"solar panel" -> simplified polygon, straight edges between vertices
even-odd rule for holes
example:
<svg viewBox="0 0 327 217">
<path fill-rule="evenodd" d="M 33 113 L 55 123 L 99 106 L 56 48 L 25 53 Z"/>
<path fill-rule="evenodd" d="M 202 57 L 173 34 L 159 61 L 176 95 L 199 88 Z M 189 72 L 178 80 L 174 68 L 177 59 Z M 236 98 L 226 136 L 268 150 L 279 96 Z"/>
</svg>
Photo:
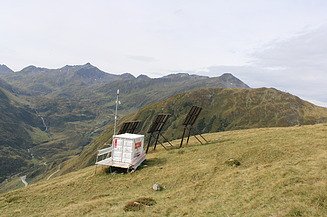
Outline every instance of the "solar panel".
<svg viewBox="0 0 327 217">
<path fill-rule="evenodd" d="M 180 146 L 181 147 L 182 147 L 184 139 L 185 133 L 187 133 L 187 143 L 188 145 L 190 135 L 194 124 L 202 110 L 202 108 L 197 106 L 192 106 L 192 107 L 186 117 L 183 123 L 184 127 L 184 131 L 183 132 L 181 141 Z M 195 135 L 192 135 L 202 144 L 203 144 L 199 138 Z M 200 133 L 199 135 L 206 143 L 207 141 Z M 189 132 L 186 132 L 187 131 Z"/>
<path fill-rule="evenodd" d="M 202 110 L 202 108 L 197 106 L 192 106 L 191 110 L 190 110 L 185 119 L 183 123 L 184 126 L 192 125 L 190 126 L 194 125 L 195 122 L 199 115 Z"/>
<path fill-rule="evenodd" d="M 147 133 L 152 133 L 156 132 L 161 131 L 166 122 L 170 116 L 170 114 L 159 114 L 155 119 L 149 129 Z"/>
<path fill-rule="evenodd" d="M 136 131 L 139 127 L 141 123 L 140 121 L 131 121 L 129 122 L 124 122 L 121 127 L 118 133 L 118 134 L 131 133 L 135 133 Z"/>
<path fill-rule="evenodd" d="M 159 136 L 163 137 L 167 143 L 168 142 L 172 147 L 172 145 L 161 133 L 161 132 L 163 128 L 170 116 L 170 114 L 158 114 L 152 123 L 148 131 L 146 132 L 150 134 L 150 135 L 146 151 L 147 154 L 150 145 L 151 143 L 151 138 L 154 137 L 155 139 L 154 148 L 155 150 L 158 142 L 166 149 L 166 148 L 159 140 Z"/>
</svg>

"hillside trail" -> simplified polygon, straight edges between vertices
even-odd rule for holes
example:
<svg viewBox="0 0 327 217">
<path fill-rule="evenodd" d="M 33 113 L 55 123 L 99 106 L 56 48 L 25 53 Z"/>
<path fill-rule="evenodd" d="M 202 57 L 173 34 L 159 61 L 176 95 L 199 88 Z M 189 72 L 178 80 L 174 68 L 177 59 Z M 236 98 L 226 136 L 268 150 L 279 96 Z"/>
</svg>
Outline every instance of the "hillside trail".
<svg viewBox="0 0 327 217">
<path fill-rule="evenodd" d="M 59 172 L 60 170 L 61 163 L 60 165 L 59 163 L 58 169 L 56 171 L 49 175 L 50 176 L 46 179 L 48 180 L 55 174 Z"/>
<path fill-rule="evenodd" d="M 25 187 L 29 185 L 28 184 L 26 180 L 26 175 L 22 176 L 20 176 L 21 181 L 22 181 L 25 186 Z"/>
</svg>

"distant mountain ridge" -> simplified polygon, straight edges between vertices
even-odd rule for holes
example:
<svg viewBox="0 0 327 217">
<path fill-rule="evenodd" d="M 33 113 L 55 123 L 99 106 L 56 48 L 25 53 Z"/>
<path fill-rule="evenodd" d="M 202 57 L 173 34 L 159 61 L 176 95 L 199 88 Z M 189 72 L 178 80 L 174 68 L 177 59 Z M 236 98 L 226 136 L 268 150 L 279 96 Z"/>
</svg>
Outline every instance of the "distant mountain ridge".
<svg viewBox="0 0 327 217">
<path fill-rule="evenodd" d="M 4 74 L 13 73 L 13 69 L 12 71 L 10 68 L 3 64 L 0 64 L 0 74 Z"/>
</svg>

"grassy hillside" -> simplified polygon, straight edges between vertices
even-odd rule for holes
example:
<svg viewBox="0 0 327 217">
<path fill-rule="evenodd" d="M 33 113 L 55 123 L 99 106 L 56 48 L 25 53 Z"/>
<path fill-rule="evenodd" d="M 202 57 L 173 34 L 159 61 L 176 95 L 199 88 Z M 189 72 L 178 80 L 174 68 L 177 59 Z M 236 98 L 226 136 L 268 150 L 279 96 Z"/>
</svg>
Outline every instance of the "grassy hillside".
<svg viewBox="0 0 327 217">
<path fill-rule="evenodd" d="M 305 124 L 314 124 L 323 122 L 327 122 L 327 108 L 318 107 L 295 96 L 272 88 L 244 89 L 235 89 L 218 88 L 214 89 L 207 89 L 197 90 L 192 92 L 179 94 L 168 99 L 145 107 L 135 114 L 134 119 L 136 119 L 144 121 L 143 128 L 143 132 L 146 131 L 154 116 L 160 112 L 172 114 L 167 125 L 166 135 L 172 138 L 181 138 L 181 126 L 186 116 L 192 105 L 196 105 L 202 107 L 203 109 L 194 128 L 195 133 L 213 132 L 220 131 L 250 128 L 282 126 L 289 126 Z"/>
<path fill-rule="evenodd" d="M 0 216 L 151 216 L 290 216 L 327 216 L 327 124 L 309 126 L 300 126 L 284 128 L 268 128 L 230 131 L 204 135 L 211 141 L 206 145 L 197 145 L 192 139 L 190 145 L 181 149 L 174 149 L 167 151 L 160 149 L 147 155 L 146 165 L 134 173 L 128 174 L 107 174 L 100 170 L 95 176 L 93 166 L 63 176 L 33 184 L 25 188 L 4 194 L 0 194 Z M 150 198 L 156 201 L 154 206 L 142 206 L 140 211 L 124 212 L 124 206 L 130 202 L 142 197 Z M 163 191 L 157 192 L 152 190 L 152 185 L 157 182 L 166 187 Z M 240 166 L 236 167 L 225 163 L 231 158 L 240 161 Z"/>
<path fill-rule="evenodd" d="M 275 89 L 262 88 L 258 89 L 219 89 L 203 89 L 177 95 L 156 103 L 146 106 L 137 113 L 125 116 L 121 121 L 122 122 L 129 120 L 139 120 L 143 122 L 142 134 L 146 133 L 152 121 L 157 114 L 162 112 L 172 114 L 166 125 L 164 135 L 169 139 L 174 139 L 181 138 L 183 128 L 182 124 L 184 119 L 193 104 L 203 107 L 203 110 L 194 126 L 193 133 L 204 133 L 240 129 L 264 127 L 276 127 L 289 126 L 327 122 L 327 109 L 316 106 L 290 94 L 279 91 Z M 86 147 L 80 155 L 73 158 L 65 163 L 61 171 L 58 175 L 78 169 L 83 168 L 94 163 L 97 149 L 102 148 L 104 143 L 111 140 L 112 134 L 112 127 L 110 127 L 91 143 Z"/>
</svg>

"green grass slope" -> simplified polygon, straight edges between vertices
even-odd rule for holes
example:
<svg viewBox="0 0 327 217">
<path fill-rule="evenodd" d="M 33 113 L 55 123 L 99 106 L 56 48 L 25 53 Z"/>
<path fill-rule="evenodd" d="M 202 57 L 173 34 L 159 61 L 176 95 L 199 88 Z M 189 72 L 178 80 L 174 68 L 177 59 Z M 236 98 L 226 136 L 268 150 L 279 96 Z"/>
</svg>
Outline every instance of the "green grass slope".
<svg viewBox="0 0 327 217">
<path fill-rule="evenodd" d="M 189 146 L 179 149 L 174 149 L 167 151 L 160 149 L 147 155 L 147 161 L 145 166 L 131 174 L 107 174 L 100 170 L 94 175 L 94 166 L 56 178 L 36 183 L 21 189 L 0 195 L 0 216 L 282 216 L 327 216 L 327 124 L 314 125 L 283 128 L 268 128 L 241 130 L 208 134 L 204 135 L 211 141 L 207 145 L 197 145 L 192 139 Z M 152 206 L 142 206 L 140 211 L 124 211 L 124 206 L 128 203 L 142 197 L 150 198 L 157 202 Z M 230 166 L 225 162 L 231 158 L 237 159 L 241 164 L 237 167 Z M 166 187 L 163 191 L 152 191 L 152 185 L 157 182 Z"/>
<path fill-rule="evenodd" d="M 145 133 L 153 118 L 160 112 L 172 114 L 167 125 L 166 135 L 172 138 L 180 138 L 182 133 L 182 128 L 180 127 L 192 105 L 197 105 L 203 108 L 201 113 L 194 128 L 194 133 L 212 132 L 230 130 L 262 127 L 289 126 L 327 122 L 327 108 L 316 106 L 293 95 L 271 88 L 245 89 L 234 89 L 218 88 L 214 89 L 203 89 L 187 93 L 179 94 L 166 100 L 144 107 L 133 118 L 144 121 L 143 130 Z"/>
<path fill-rule="evenodd" d="M 122 122 L 129 120 L 138 120 L 142 121 L 143 125 L 142 133 L 146 133 L 152 121 L 157 114 L 162 112 L 172 114 L 166 125 L 164 135 L 169 139 L 174 139 L 181 138 L 183 129 L 182 123 L 192 105 L 197 105 L 203 107 L 203 110 L 194 126 L 193 133 L 204 133 L 231 130 L 252 128 L 265 127 L 278 127 L 327 122 L 327 109 L 316 106 L 290 94 L 269 88 L 251 89 L 205 89 L 179 94 L 162 101 L 146 106 L 137 113 L 125 116 L 121 121 Z M 106 130 L 89 145 L 87 145 L 81 154 L 66 162 L 61 171 L 58 175 L 78 169 L 83 168 L 94 163 L 97 149 L 102 148 L 105 142 L 110 141 L 112 134 L 112 126 Z"/>
</svg>

